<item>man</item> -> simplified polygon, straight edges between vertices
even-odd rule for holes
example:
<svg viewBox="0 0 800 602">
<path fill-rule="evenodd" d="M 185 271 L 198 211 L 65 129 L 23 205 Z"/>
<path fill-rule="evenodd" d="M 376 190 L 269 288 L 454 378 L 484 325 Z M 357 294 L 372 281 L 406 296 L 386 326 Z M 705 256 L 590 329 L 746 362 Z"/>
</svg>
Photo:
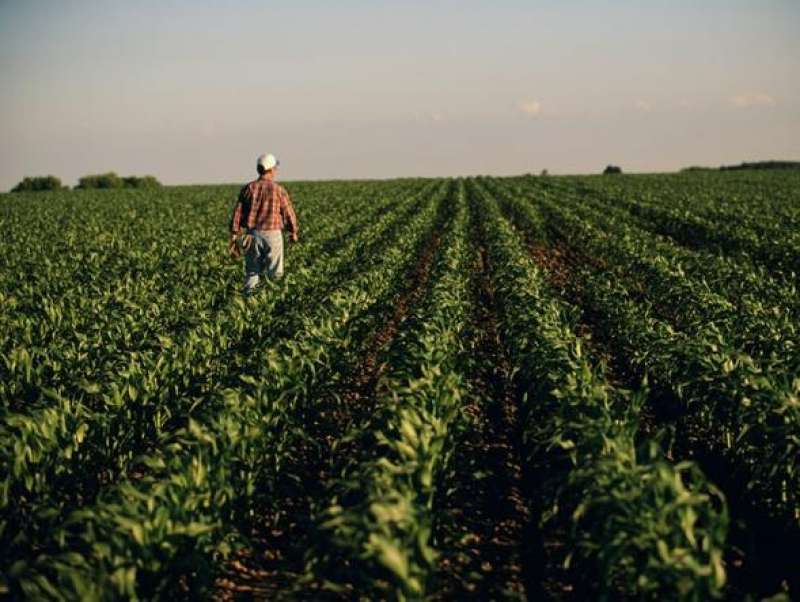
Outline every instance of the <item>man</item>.
<svg viewBox="0 0 800 602">
<path fill-rule="evenodd" d="M 257 170 L 259 177 L 242 188 L 231 219 L 230 229 L 229 252 L 238 257 L 244 250 L 245 258 L 245 280 L 243 293 L 246 297 L 253 293 L 261 275 L 273 279 L 282 277 L 284 268 L 282 228 L 289 228 L 291 243 L 298 242 L 298 229 L 296 216 L 289 196 L 285 189 L 275 182 L 279 161 L 271 154 L 264 154 L 257 158 Z"/>
</svg>

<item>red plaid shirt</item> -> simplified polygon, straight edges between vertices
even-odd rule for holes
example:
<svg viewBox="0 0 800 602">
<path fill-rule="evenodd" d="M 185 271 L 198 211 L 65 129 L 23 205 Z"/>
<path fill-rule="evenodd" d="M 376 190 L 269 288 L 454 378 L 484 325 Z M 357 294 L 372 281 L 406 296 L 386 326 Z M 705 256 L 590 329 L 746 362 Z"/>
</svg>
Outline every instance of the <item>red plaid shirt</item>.
<svg viewBox="0 0 800 602">
<path fill-rule="evenodd" d="M 289 196 L 285 189 L 271 179 L 262 176 L 246 185 L 241 189 L 237 203 L 232 215 L 230 227 L 231 234 L 236 234 L 243 228 L 262 230 L 280 230 L 286 227 L 292 233 L 297 234 L 297 219 Z"/>
</svg>

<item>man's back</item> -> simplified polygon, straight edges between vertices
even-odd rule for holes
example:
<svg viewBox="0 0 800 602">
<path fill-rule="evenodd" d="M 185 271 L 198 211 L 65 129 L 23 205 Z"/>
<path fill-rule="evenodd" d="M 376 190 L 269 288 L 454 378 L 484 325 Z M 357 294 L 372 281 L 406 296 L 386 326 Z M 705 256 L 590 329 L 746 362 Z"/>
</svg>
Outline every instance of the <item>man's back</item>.
<svg viewBox="0 0 800 602">
<path fill-rule="evenodd" d="M 232 229 L 243 227 L 262 231 L 281 230 L 286 226 L 292 233 L 296 232 L 296 216 L 289 196 L 285 189 L 272 179 L 263 176 L 243 186 L 240 192 L 238 205 L 232 219 Z"/>
</svg>

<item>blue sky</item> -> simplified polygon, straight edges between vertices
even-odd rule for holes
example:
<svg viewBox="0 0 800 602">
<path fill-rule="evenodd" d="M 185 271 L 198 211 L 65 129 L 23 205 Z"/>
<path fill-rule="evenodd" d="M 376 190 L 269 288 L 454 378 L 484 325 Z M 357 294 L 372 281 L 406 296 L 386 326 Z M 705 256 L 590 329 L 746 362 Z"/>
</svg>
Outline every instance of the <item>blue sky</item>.
<svg viewBox="0 0 800 602">
<path fill-rule="evenodd" d="M 685 1 L 410 2 L 48 2 L 0 1 L 0 190 L 10 188 L 25 175 L 52 173 L 71 183 L 83 174 L 113 169 L 120 173 L 153 173 L 167 183 L 240 181 L 252 176 L 255 156 L 267 150 L 282 158 L 284 178 L 383 177 L 407 175 L 510 174 L 548 169 L 554 173 L 595 173 L 611 161 L 630 171 L 673 170 L 689 164 L 715 165 L 764 158 L 800 158 L 800 3 L 791 1 Z"/>
</svg>

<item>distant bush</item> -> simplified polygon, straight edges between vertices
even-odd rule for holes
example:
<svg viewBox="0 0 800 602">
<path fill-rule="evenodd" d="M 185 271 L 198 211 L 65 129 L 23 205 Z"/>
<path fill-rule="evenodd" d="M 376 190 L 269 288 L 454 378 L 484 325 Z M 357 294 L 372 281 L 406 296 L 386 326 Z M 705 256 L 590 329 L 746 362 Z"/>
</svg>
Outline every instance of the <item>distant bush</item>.
<svg viewBox="0 0 800 602">
<path fill-rule="evenodd" d="M 11 192 L 27 192 L 42 191 L 59 190 L 64 188 L 59 178 L 51 175 L 46 176 L 26 177 L 11 190 Z"/>
<path fill-rule="evenodd" d="M 681 172 L 700 172 L 715 171 L 715 168 L 706 167 L 700 166 L 690 166 L 682 169 L 681 168 Z"/>
<path fill-rule="evenodd" d="M 84 176 L 80 178 L 76 189 L 109 189 L 122 188 L 124 185 L 123 180 L 114 171 L 101 174 L 95 174 Z"/>
<path fill-rule="evenodd" d="M 151 188 L 160 187 L 161 183 L 153 175 L 146 175 L 144 176 L 130 176 L 122 178 L 125 188 Z"/>
<path fill-rule="evenodd" d="M 161 184 L 153 175 L 120 177 L 114 171 L 101 174 L 96 174 L 84 176 L 80 178 L 76 189 L 108 189 L 131 188 L 150 188 L 162 186 Z"/>
<path fill-rule="evenodd" d="M 608 165 L 603 172 L 603 174 L 607 175 L 616 174 L 620 174 L 622 173 L 622 169 L 618 166 L 612 165 Z"/>
<path fill-rule="evenodd" d="M 545 177 L 549 175 L 549 173 L 547 169 L 542 169 L 540 173 L 540 174 L 541 177 Z"/>
</svg>

